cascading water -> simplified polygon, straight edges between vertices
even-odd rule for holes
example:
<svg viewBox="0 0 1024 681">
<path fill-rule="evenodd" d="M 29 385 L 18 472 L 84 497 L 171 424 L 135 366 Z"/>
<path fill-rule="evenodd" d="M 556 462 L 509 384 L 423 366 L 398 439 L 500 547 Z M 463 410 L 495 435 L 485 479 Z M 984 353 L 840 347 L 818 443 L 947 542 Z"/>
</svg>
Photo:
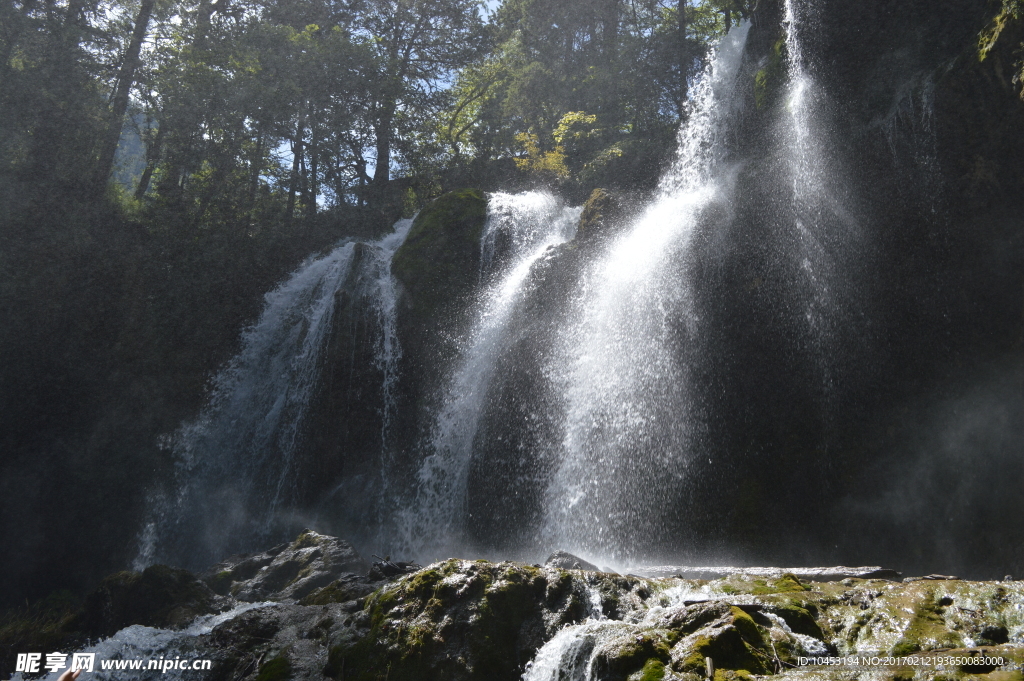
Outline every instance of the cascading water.
<svg viewBox="0 0 1024 681">
<path fill-rule="evenodd" d="M 547 544 L 619 562 L 635 555 L 657 530 L 665 499 L 682 491 L 692 446 L 699 435 L 699 406 L 687 386 L 692 358 L 688 342 L 699 323 L 692 309 L 688 271 L 692 237 L 703 213 L 729 200 L 730 180 L 723 141 L 734 105 L 735 83 L 749 25 L 735 27 L 723 40 L 694 93 L 689 120 L 680 133 L 678 157 L 672 170 L 663 178 L 657 198 L 625 234 L 615 240 L 587 272 L 574 318 L 569 320 L 549 369 L 565 408 L 561 457 L 546 492 L 543 538 Z"/>
<path fill-rule="evenodd" d="M 195 638 L 209 634 L 217 627 L 253 610 L 279 606 L 273 602 L 242 603 L 230 610 L 217 614 L 197 617 L 188 627 L 176 630 L 156 628 L 139 625 L 132 625 L 97 643 L 83 648 L 74 652 L 95 655 L 94 669 L 87 675 L 101 681 L 129 678 L 139 681 L 166 679 L 197 681 L 210 675 L 208 670 L 145 668 L 127 671 L 131 668 L 105 670 L 101 668 L 102 662 L 114 665 L 122 661 L 126 664 L 136 661 L 144 661 L 147 668 L 151 660 L 154 663 L 178 659 L 195 660 L 202 656 L 195 653 Z M 57 681 L 63 672 L 59 671 L 34 677 L 38 680 Z M 11 681 L 25 681 L 22 673 L 15 673 Z"/>
<path fill-rule="evenodd" d="M 154 500 L 152 517 L 140 536 L 141 551 L 134 567 L 141 568 L 159 559 L 201 567 L 229 552 L 255 547 L 272 533 L 281 513 L 296 498 L 296 456 L 312 399 L 317 390 L 341 294 L 360 301 L 373 331 L 373 357 L 381 378 L 382 450 L 386 453 L 387 431 L 394 409 L 394 393 L 400 349 L 395 329 L 396 291 L 390 272 L 391 257 L 408 234 L 412 220 L 401 220 L 390 235 L 374 243 L 345 242 L 324 256 L 312 259 L 267 296 L 260 320 L 242 335 L 242 349 L 213 380 L 210 399 L 198 419 L 166 439 L 176 458 L 174 493 Z M 380 465 L 382 477 L 390 466 Z"/>
<path fill-rule="evenodd" d="M 827 155 L 822 147 L 823 129 L 822 93 L 808 67 L 803 45 L 803 34 L 812 22 L 813 8 L 796 0 L 785 0 L 783 21 L 786 51 L 788 56 L 786 106 L 781 139 L 792 184 L 793 235 L 781 234 L 781 238 L 794 243 L 789 252 L 799 261 L 794 264 L 799 274 L 793 277 L 793 284 L 797 286 L 810 345 L 820 378 L 823 402 L 828 403 L 836 377 L 833 362 L 839 335 L 838 322 L 838 255 L 842 250 L 843 232 L 855 230 L 854 222 L 843 209 L 841 196 L 826 182 L 829 175 Z"/>
<path fill-rule="evenodd" d="M 592 612 L 583 622 L 564 627 L 542 646 L 527 667 L 522 677 L 524 681 L 595 681 L 607 677 L 601 663 L 602 654 L 643 638 L 658 630 L 673 619 L 673 615 L 696 602 L 715 600 L 719 596 L 708 592 L 706 584 L 700 591 L 682 583 L 655 594 L 648 601 L 620 602 L 622 619 L 610 620 Z M 782 618 L 770 612 L 762 612 L 771 636 L 791 640 L 804 655 L 826 654 L 827 648 L 823 641 L 806 635 L 796 634 Z"/>
<path fill-rule="evenodd" d="M 548 193 L 529 192 L 517 195 L 498 193 L 489 195 L 487 218 L 481 240 L 481 279 L 489 282 L 476 304 L 474 327 L 464 344 L 464 349 L 450 378 L 430 432 L 427 457 L 419 470 L 417 498 L 399 520 L 402 544 L 419 556 L 430 555 L 461 546 L 460 530 L 466 517 L 467 484 L 481 417 L 485 409 L 490 382 L 502 362 L 515 309 L 532 267 L 551 247 L 573 238 L 580 213 L 580 208 L 572 208 Z"/>
</svg>

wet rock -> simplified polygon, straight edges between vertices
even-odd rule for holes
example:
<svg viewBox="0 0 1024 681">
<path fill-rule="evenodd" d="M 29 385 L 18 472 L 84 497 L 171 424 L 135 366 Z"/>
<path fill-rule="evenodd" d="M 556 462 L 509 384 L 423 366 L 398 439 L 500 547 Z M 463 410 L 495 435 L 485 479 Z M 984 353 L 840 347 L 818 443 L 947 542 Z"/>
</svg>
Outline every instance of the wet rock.
<svg viewBox="0 0 1024 681">
<path fill-rule="evenodd" d="M 906 583 L 848 577 L 839 582 L 807 582 L 776 569 L 750 569 L 715 580 L 631 577 L 556 565 L 582 566 L 585 561 L 560 551 L 546 567 L 451 559 L 384 582 L 351 572 L 333 572 L 355 554 L 345 542 L 306 531 L 293 542 L 267 552 L 225 560 L 203 575 L 208 580 L 225 571 L 251 577 L 230 582 L 236 593 L 246 589 L 280 599 L 276 603 L 244 605 L 231 597 L 221 597 L 186 571 L 156 566 L 144 572 L 112 574 L 87 600 L 86 607 L 59 628 L 60 640 L 18 643 L 18 650 L 71 649 L 84 641 L 85 626 L 94 638 L 131 623 L 180 629 L 192 616 L 234 606 L 203 634 L 175 642 L 174 652 L 214 661 L 208 681 L 283 681 L 287 679 L 403 679 L 457 681 L 521 679 L 531 663 L 559 675 L 527 678 L 592 678 L 613 681 L 648 679 L 700 681 L 714 668 L 714 681 L 749 681 L 753 675 L 794 676 L 801 681 L 855 678 L 832 668 L 800 667 L 799 656 L 920 656 L 934 650 L 951 657 L 1002 658 L 1005 662 L 963 667 L 945 681 L 986 673 L 993 681 L 1007 680 L 1024 658 L 1024 583 L 918 580 Z M 896 678 L 938 681 L 937 669 L 903 663 Z M 280 595 L 304 589 L 313 575 L 332 577 L 297 600 Z"/>
<path fill-rule="evenodd" d="M 600 568 L 593 564 L 565 551 L 556 551 L 550 555 L 545 563 L 545 566 L 566 569 L 578 569 L 599 572 Z"/>
<path fill-rule="evenodd" d="M 317 589 L 327 586 L 346 574 L 364 573 L 369 567 L 350 544 L 342 540 L 306 530 L 292 544 L 276 548 L 274 555 L 260 554 L 247 558 L 235 566 L 226 569 L 220 574 L 229 573 L 219 579 L 232 581 L 229 590 L 232 596 L 241 601 L 301 599 Z"/>
<path fill-rule="evenodd" d="M 719 602 L 691 606 L 685 611 L 684 616 L 673 630 L 683 636 L 671 651 L 671 668 L 681 672 L 692 672 L 707 675 L 706 658 L 712 658 L 716 669 L 741 670 L 756 674 L 770 673 L 778 670 L 768 627 L 758 624 L 752 616 L 737 606 Z"/>
<path fill-rule="evenodd" d="M 364 612 L 369 615 L 367 632 L 361 640 L 332 645 L 326 673 L 336 679 L 342 678 L 342 670 L 358 670 L 369 678 L 389 670 L 390 678 L 443 679 L 453 681 L 464 679 L 519 679 L 527 662 L 560 625 L 577 620 L 583 613 L 581 595 L 574 589 L 571 574 L 557 569 L 543 569 L 512 563 L 452 560 L 433 565 L 388 585 L 367 599 Z M 577 610 L 578 616 L 563 617 L 563 612 Z"/>
<path fill-rule="evenodd" d="M 603 188 L 596 188 L 591 193 L 584 206 L 580 219 L 575 239 L 576 243 L 589 243 L 602 240 L 610 234 L 616 227 L 620 226 L 625 213 L 622 197 Z"/>
<path fill-rule="evenodd" d="M 480 254 L 480 243 L 486 216 L 487 201 L 483 192 L 471 188 L 443 195 L 424 207 L 415 220 L 406 240 L 393 256 L 392 273 L 404 288 L 402 304 L 412 317 L 419 320 L 426 320 L 442 310 L 446 310 L 461 297 L 467 294 L 477 282 Z"/>
<path fill-rule="evenodd" d="M 383 586 L 383 582 L 373 580 L 369 577 L 353 574 L 346 574 L 327 585 L 313 591 L 300 600 L 301 605 L 326 605 L 330 603 L 344 603 L 361 599 Z"/>
<path fill-rule="evenodd" d="M 683 566 L 663 565 L 632 567 L 630 573 L 645 577 L 675 577 L 685 579 L 720 579 L 732 575 L 746 575 L 765 578 L 779 578 L 788 573 L 801 580 L 816 582 L 829 582 L 847 579 L 874 579 L 897 580 L 903 576 L 900 572 L 876 566 L 866 567 L 847 567 L 843 566 L 827 567 L 782 568 L 764 567 L 727 567 Z"/>
</svg>

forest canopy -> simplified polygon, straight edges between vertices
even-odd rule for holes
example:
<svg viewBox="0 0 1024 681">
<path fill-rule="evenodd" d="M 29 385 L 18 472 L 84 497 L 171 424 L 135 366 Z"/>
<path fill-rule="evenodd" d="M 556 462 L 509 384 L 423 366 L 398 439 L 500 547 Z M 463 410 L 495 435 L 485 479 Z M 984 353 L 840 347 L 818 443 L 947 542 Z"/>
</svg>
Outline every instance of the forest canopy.
<svg viewBox="0 0 1024 681">
<path fill-rule="evenodd" d="M 530 179 L 561 184 L 651 186 L 671 148 L 675 130 L 686 113 L 686 95 L 714 40 L 748 12 L 742 0 L 687 2 L 600 0 L 568 3 L 551 0 L 507 0 L 489 14 L 479 0 L 28 0 L 5 4 L 0 47 L 0 117 L 5 198 L 26 209 L 55 195 L 86 200 L 105 195 L 131 217 L 189 229 L 234 228 L 283 224 L 324 211 L 370 206 L 385 213 L 410 209 L 441 192 L 474 179 L 493 185 Z"/>
</svg>

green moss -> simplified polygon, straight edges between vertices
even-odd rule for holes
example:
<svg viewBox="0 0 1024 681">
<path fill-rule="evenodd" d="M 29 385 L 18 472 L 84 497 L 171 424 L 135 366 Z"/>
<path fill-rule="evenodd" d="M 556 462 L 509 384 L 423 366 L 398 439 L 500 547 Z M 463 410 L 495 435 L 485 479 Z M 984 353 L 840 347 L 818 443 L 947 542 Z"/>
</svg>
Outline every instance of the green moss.
<svg viewBox="0 0 1024 681">
<path fill-rule="evenodd" d="M 744 670 L 756 674 L 771 673 L 774 657 L 765 641 L 761 630 L 751 616 L 736 606 L 731 606 L 723 618 L 720 610 L 718 619 L 707 623 L 705 628 L 688 641 L 684 639 L 688 649 L 678 664 L 677 671 L 706 674 L 705 658 L 711 658 L 716 669 L 727 670 Z"/>
<path fill-rule="evenodd" d="M 230 570 L 222 570 L 212 577 L 208 578 L 206 582 L 209 587 L 216 593 L 222 595 L 227 595 L 230 591 L 233 580 L 233 572 Z"/>
<path fill-rule="evenodd" d="M 782 36 L 775 42 L 770 51 L 765 65 L 754 74 L 754 96 L 756 105 L 759 110 L 772 102 L 782 90 L 780 86 L 786 77 L 785 62 L 785 36 Z"/>
<path fill-rule="evenodd" d="M 297 537 L 290 547 L 292 549 L 298 549 L 311 547 L 319 545 L 319 540 L 316 534 L 309 530 L 306 530 Z"/>
<path fill-rule="evenodd" d="M 434 591 L 437 585 L 443 578 L 440 572 L 435 569 L 426 569 L 418 572 L 413 575 L 404 586 L 410 594 L 419 598 L 428 598 Z"/>
<path fill-rule="evenodd" d="M 794 633 L 811 636 L 818 639 L 824 639 L 824 634 L 811 611 L 800 604 L 790 602 L 782 604 L 772 604 L 767 607 L 768 611 L 782 618 Z"/>
<path fill-rule="evenodd" d="M 715 672 L 714 681 L 751 681 L 753 678 L 749 671 L 742 669 L 735 670 L 729 669 L 716 669 Z"/>
<path fill-rule="evenodd" d="M 665 664 L 669 661 L 672 643 L 675 641 L 674 632 L 662 629 L 627 635 L 617 639 L 600 653 L 600 667 L 608 671 L 610 679 L 634 679 L 663 678 L 665 671 Z"/>
<path fill-rule="evenodd" d="M 292 668 L 290 663 L 286 657 L 280 655 L 261 665 L 258 673 L 256 677 L 256 681 L 285 681 L 291 677 L 292 673 Z"/>
<path fill-rule="evenodd" d="M 763 643 L 761 634 L 759 628 L 750 615 L 738 607 L 734 606 L 731 609 L 734 620 L 734 625 L 744 639 L 749 643 L 759 645 Z"/>
<path fill-rule="evenodd" d="M 798 578 L 794 575 L 788 573 L 783 575 L 778 579 L 769 582 L 764 580 L 755 580 L 755 586 L 750 592 L 755 595 L 760 595 L 782 593 L 801 591 L 806 591 L 809 589 L 801 584 Z"/>
<path fill-rule="evenodd" d="M 897 656 L 903 656 L 924 650 L 959 647 L 964 644 L 961 636 L 947 627 L 941 615 L 940 607 L 936 601 L 934 590 L 928 590 L 914 609 L 914 614 L 908 626 L 900 640 L 894 646 L 890 654 Z"/>
<path fill-rule="evenodd" d="M 395 254 L 392 261 L 392 273 L 403 285 L 411 305 L 411 312 L 417 319 L 427 319 L 448 308 L 468 292 L 477 281 L 481 238 L 486 215 L 487 200 L 480 190 L 466 189 L 443 195 L 426 206 L 417 217 L 405 241 Z"/>
<path fill-rule="evenodd" d="M 574 241 L 578 243 L 589 241 L 600 235 L 612 225 L 609 224 L 621 216 L 622 210 L 619 200 L 610 194 L 606 189 L 596 188 L 591 193 L 584 206 L 581 214 L 577 231 Z"/>
<path fill-rule="evenodd" d="M 706 663 L 705 659 L 712 646 L 712 642 L 710 638 L 706 636 L 699 636 L 692 641 L 689 648 L 689 652 L 683 659 L 679 665 L 679 671 L 695 672 L 705 676 L 707 675 Z"/>
<path fill-rule="evenodd" d="M 353 600 L 357 597 L 357 593 L 353 593 L 343 581 L 337 580 L 336 581 L 312 592 L 299 601 L 299 605 L 310 606 L 321 606 L 333 603 L 342 603 Z"/>
<path fill-rule="evenodd" d="M 643 669 L 639 672 L 630 676 L 629 681 L 660 681 L 664 678 L 666 671 L 665 663 L 661 660 L 657 658 L 650 658 L 644 665 Z"/>
</svg>

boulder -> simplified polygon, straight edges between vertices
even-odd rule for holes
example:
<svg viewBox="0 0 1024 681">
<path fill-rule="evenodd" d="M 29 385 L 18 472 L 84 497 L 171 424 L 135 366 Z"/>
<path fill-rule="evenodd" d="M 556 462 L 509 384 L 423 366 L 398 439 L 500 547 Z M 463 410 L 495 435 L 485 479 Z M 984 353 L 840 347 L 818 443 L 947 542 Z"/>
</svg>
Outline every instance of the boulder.
<svg viewBox="0 0 1024 681">
<path fill-rule="evenodd" d="M 574 555 L 564 551 L 559 550 L 551 554 L 546 561 L 544 566 L 565 569 L 577 569 L 597 572 L 601 571 L 599 567 Z"/>
<path fill-rule="evenodd" d="M 69 628 L 79 631 L 90 637 L 106 637 L 129 625 L 138 624 L 154 627 L 175 629 L 186 626 L 198 616 L 218 612 L 230 608 L 230 600 L 217 595 L 194 575 L 186 570 L 155 564 L 141 573 L 127 571 L 116 573 L 108 577 L 86 598 L 82 608 Z"/>
<path fill-rule="evenodd" d="M 625 215 L 624 202 L 622 197 L 603 188 L 594 188 L 583 207 L 575 239 L 576 243 L 589 243 L 601 240 L 613 232 L 614 228 L 621 222 Z"/>
<path fill-rule="evenodd" d="M 305 530 L 290 544 L 277 547 L 269 552 L 246 557 L 235 565 L 221 564 L 222 569 L 212 578 L 220 589 L 228 583 L 227 589 L 233 597 L 241 601 L 252 601 L 300 599 L 348 574 L 365 574 L 369 567 L 349 543 L 340 539 Z"/>
<path fill-rule="evenodd" d="M 487 200 L 483 192 L 471 188 L 443 195 L 424 207 L 415 220 L 405 241 L 392 258 L 392 273 L 403 286 L 403 304 L 408 314 L 418 321 L 428 320 L 438 313 L 447 312 L 472 290 L 478 281 L 480 261 L 480 246 L 487 210 Z"/>
</svg>

